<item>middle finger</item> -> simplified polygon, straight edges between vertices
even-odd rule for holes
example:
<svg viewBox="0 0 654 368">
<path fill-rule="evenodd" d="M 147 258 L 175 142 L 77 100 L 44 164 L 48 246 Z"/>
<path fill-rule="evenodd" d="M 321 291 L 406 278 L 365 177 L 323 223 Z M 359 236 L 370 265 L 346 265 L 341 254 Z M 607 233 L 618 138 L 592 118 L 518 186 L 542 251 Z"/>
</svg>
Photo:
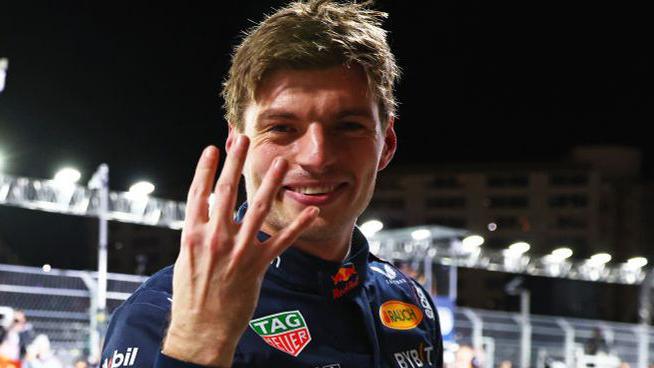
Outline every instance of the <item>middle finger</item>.
<svg viewBox="0 0 654 368">
<path fill-rule="evenodd" d="M 249 141 L 246 135 L 239 135 L 226 158 L 224 166 L 216 185 L 214 193 L 214 210 L 212 213 L 212 221 L 214 225 L 218 223 L 225 224 L 230 223 L 233 219 L 233 213 L 236 201 L 239 183 L 242 170 L 247 152 Z"/>
</svg>

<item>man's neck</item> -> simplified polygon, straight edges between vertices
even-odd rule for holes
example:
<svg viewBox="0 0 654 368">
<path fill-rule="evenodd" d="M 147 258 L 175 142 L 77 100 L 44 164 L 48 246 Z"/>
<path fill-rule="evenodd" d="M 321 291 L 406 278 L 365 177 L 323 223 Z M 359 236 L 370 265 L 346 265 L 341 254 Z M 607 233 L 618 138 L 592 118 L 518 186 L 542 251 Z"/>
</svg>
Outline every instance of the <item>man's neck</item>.
<svg viewBox="0 0 654 368">
<path fill-rule="evenodd" d="M 302 236 L 294 242 L 293 247 L 306 253 L 327 261 L 341 262 L 349 255 L 352 239 L 353 228 L 351 231 L 327 238 L 322 238 L 304 237 Z M 275 232 L 267 232 L 266 226 L 264 223 L 264 232 L 271 234 Z"/>
<path fill-rule="evenodd" d="M 351 233 L 350 235 L 339 240 L 332 240 L 316 241 L 308 239 L 306 240 L 299 239 L 292 245 L 297 249 L 324 260 L 336 262 L 341 262 L 346 259 L 350 251 L 351 243 Z"/>
</svg>

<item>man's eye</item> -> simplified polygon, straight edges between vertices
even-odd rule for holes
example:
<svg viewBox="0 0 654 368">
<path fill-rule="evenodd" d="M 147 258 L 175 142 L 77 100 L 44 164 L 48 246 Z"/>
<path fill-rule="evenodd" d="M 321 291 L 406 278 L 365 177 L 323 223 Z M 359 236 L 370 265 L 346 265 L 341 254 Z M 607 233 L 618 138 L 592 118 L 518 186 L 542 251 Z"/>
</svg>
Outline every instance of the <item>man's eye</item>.
<svg viewBox="0 0 654 368">
<path fill-rule="evenodd" d="M 341 124 L 342 128 L 346 130 L 360 130 L 365 128 L 363 124 L 355 122 L 345 122 Z"/>
<path fill-rule="evenodd" d="M 280 124 L 278 125 L 274 125 L 269 128 L 269 131 L 281 133 L 285 133 L 290 132 L 292 131 L 292 127 L 289 125 Z"/>
</svg>

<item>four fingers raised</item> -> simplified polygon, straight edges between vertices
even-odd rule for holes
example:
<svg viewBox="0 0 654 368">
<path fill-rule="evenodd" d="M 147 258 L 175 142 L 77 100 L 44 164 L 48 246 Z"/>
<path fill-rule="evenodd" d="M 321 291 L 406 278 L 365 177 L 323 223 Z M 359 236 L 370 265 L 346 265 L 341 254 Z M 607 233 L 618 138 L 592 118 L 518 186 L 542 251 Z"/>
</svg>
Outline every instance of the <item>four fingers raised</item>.
<svg viewBox="0 0 654 368">
<path fill-rule="evenodd" d="M 217 147 L 211 146 L 205 148 L 198 163 L 188 195 L 185 224 L 185 229 L 196 224 L 213 223 L 210 227 L 213 231 L 226 231 L 234 225 L 232 213 L 235 208 L 239 183 L 249 144 L 249 139 L 244 135 L 239 135 L 232 146 L 225 159 L 224 167 L 214 188 L 214 205 L 211 218 L 209 216 L 209 197 L 212 191 L 214 179 L 217 171 L 219 153 Z M 243 252 L 255 241 L 257 233 L 261 228 L 280 188 L 288 167 L 287 161 L 280 157 L 274 160 L 254 198 L 250 204 L 237 236 L 238 245 Z M 290 246 L 315 219 L 319 213 L 319 209 L 313 206 L 304 209 L 290 224 L 265 242 L 264 253 L 261 259 L 270 260 L 277 256 Z"/>
</svg>

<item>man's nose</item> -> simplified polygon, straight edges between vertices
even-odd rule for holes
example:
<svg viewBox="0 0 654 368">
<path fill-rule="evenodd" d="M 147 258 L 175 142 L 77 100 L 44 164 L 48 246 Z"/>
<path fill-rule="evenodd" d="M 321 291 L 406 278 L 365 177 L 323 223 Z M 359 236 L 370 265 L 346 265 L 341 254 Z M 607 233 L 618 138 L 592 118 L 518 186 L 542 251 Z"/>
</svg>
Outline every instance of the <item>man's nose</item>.
<svg viewBox="0 0 654 368">
<path fill-rule="evenodd" d="M 306 170 L 316 172 L 323 172 L 329 169 L 336 161 L 337 152 L 334 151 L 336 142 L 323 125 L 319 123 L 311 123 L 305 132 L 296 143 L 296 153 L 295 162 Z"/>
</svg>

